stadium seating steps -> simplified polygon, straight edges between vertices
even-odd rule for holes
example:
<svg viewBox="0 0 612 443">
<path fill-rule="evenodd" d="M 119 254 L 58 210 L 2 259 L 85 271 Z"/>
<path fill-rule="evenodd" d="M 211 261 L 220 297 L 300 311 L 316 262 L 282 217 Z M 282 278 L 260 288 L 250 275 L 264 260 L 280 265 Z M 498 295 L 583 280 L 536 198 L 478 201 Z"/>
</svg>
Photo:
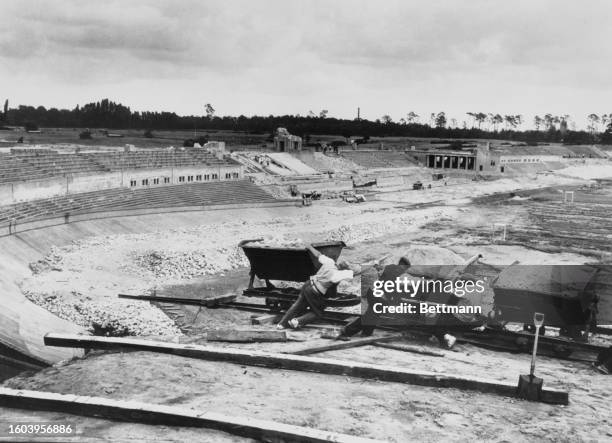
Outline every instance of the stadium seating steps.
<svg viewBox="0 0 612 443">
<path fill-rule="evenodd" d="M 74 194 L 13 204 L 0 207 L 0 226 L 7 226 L 10 221 L 19 223 L 65 216 L 67 213 L 71 215 L 120 210 L 182 207 L 193 206 L 275 202 L 274 198 L 262 189 L 247 180 L 223 181 L 133 189 L 123 188 Z"/>
<path fill-rule="evenodd" d="M 5 183 L 44 179 L 49 177 L 73 174 L 93 174 L 126 169 L 155 168 L 186 167 L 192 166 L 197 167 L 206 166 L 211 167 L 240 165 L 237 161 L 228 157 L 220 159 L 205 150 L 197 149 L 187 149 L 183 151 L 147 151 L 92 153 L 62 154 L 52 151 L 43 152 L 37 151 L 6 154 L 0 154 L 0 184 Z"/>
<path fill-rule="evenodd" d="M 384 168 L 397 168 L 414 166 L 415 162 L 405 153 L 400 151 L 342 151 L 341 155 L 347 159 L 361 166 L 369 169 Z"/>
</svg>

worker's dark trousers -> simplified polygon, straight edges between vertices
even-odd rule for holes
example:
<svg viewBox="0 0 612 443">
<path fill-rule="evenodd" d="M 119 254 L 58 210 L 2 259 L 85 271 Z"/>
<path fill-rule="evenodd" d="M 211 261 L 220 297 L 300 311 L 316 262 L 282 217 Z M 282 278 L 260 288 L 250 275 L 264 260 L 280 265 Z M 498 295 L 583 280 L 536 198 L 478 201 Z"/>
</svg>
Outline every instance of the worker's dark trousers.
<svg viewBox="0 0 612 443">
<path fill-rule="evenodd" d="M 298 298 L 285 314 L 279 323 L 286 328 L 290 319 L 297 318 L 300 327 L 317 319 L 318 315 L 312 311 L 308 300 L 304 294 L 304 290 L 314 290 L 308 287 L 309 283 L 306 283 Z"/>
</svg>

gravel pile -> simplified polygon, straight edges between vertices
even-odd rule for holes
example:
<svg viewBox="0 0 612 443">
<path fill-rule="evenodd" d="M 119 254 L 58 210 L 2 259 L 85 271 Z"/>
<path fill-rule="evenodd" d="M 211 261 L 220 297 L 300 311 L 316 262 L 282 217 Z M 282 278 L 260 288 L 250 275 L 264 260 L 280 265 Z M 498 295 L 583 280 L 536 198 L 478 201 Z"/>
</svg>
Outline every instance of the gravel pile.
<svg viewBox="0 0 612 443">
<path fill-rule="evenodd" d="M 62 266 L 63 258 L 61 249 L 54 246 L 52 246 L 50 252 L 44 257 L 36 262 L 29 263 L 29 267 L 34 275 L 50 271 L 62 271 Z"/>
<path fill-rule="evenodd" d="M 263 238 L 263 240 L 256 242 L 249 243 L 249 245 L 253 245 L 270 247 L 277 248 L 291 248 L 302 249 L 306 247 L 306 243 L 302 240 L 294 237 L 286 236 L 268 236 Z"/>
<path fill-rule="evenodd" d="M 25 296 L 34 303 L 46 309 L 59 317 L 84 327 L 96 335 L 116 336 L 137 335 L 154 335 L 171 336 L 180 335 L 181 333 L 171 320 L 159 309 L 145 302 L 135 302 L 119 299 L 112 300 L 106 299 L 94 299 L 75 293 L 64 295 L 56 293 L 36 293 L 28 291 L 24 291 Z"/>
<path fill-rule="evenodd" d="M 205 251 L 201 250 L 191 251 L 150 250 L 143 253 L 133 253 L 132 257 L 135 265 L 134 271 L 138 274 L 144 276 L 152 276 L 156 279 L 187 279 L 216 274 L 240 267 L 248 266 L 248 260 L 240 248 L 222 248 L 211 251 Z"/>
<path fill-rule="evenodd" d="M 319 152 L 314 152 L 313 156 L 319 170 L 330 170 L 336 172 L 345 172 L 347 171 L 364 169 L 363 167 L 343 157 L 337 156 L 329 156 Z"/>
</svg>

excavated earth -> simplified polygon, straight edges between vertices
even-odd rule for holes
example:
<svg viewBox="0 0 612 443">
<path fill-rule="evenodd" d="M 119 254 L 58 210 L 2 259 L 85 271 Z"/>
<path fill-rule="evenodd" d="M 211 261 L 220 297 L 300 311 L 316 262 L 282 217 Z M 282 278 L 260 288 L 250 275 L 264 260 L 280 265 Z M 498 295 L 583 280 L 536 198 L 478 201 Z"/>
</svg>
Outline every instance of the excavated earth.
<svg viewBox="0 0 612 443">
<path fill-rule="evenodd" d="M 271 210 L 216 211 L 196 219 L 182 215 L 156 216 L 109 225 L 103 222 L 94 229 L 79 227 L 81 233 L 49 229 L 44 240 L 26 234 L 19 240 L 37 246 L 40 253 L 28 270 L 21 270 L 20 286 L 27 298 L 86 329 L 120 335 L 127 334 L 178 342 L 205 343 L 205 330 L 224 327 L 251 328 L 251 313 L 229 309 L 211 309 L 116 299 L 117 293 L 156 293 L 189 297 L 240 293 L 248 282 L 248 262 L 235 245 L 241 239 L 262 237 L 274 244 L 330 239 L 346 241 L 343 258 L 361 263 L 390 254 L 389 263 L 411 251 L 433 261 L 456 254 L 464 259 L 481 252 L 485 263 L 501 267 L 520 259 L 522 264 L 608 262 L 610 251 L 596 246 L 609 241 L 609 234 L 597 226 L 609 211 L 609 189 L 574 177 L 549 175 L 481 184 L 459 183 L 424 191 L 409 191 L 381 194 L 379 199 L 356 206 L 327 200 L 306 208 L 278 208 Z M 92 352 L 85 357 L 68 360 L 36 373 L 25 373 L 4 382 L 6 387 L 134 400 L 263 419 L 391 441 L 604 441 L 612 438 L 611 377 L 595 372 L 587 363 L 538 357 L 538 372 L 548 386 L 570 391 L 569 406 L 554 406 L 465 391 L 262 368 L 142 352 Z M 428 340 L 414 338 L 414 344 L 444 353 L 442 358 L 368 346 L 322 353 L 316 356 L 402 367 L 408 369 L 514 382 L 529 369 L 530 355 L 499 352 L 462 344 L 449 351 Z M 215 441 L 241 441 L 245 439 L 210 430 L 143 425 L 71 416 L 55 412 L 36 412 L 2 408 L 0 423 L 23 421 L 75 422 L 80 440 Z M 219 346 L 287 352 L 312 344 L 327 343 L 318 327 L 289 332 L 290 342 L 235 345 L 214 343 Z M 575 189 L 576 202 L 572 207 L 561 204 L 558 189 Z M 502 241 L 493 223 L 506 223 L 508 230 L 506 241 Z M 579 210 L 582 226 L 566 220 Z M 481 197 L 496 192 L 506 192 L 501 197 Z M 576 233 L 570 239 L 564 231 Z M 266 330 L 274 325 L 254 327 Z"/>
</svg>

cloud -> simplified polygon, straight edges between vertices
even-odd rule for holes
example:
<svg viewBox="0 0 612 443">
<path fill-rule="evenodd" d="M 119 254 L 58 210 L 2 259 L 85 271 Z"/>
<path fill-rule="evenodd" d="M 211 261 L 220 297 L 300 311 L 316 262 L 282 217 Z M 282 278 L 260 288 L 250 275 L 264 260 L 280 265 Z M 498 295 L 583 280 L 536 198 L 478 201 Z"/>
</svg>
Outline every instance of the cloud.
<svg viewBox="0 0 612 443">
<path fill-rule="evenodd" d="M 612 99 L 607 74 L 612 68 L 611 29 L 612 5 L 604 0 L 589 3 L 521 0 L 418 1 L 314 0 L 183 0 L 179 1 L 145 0 L 86 2 L 75 0 L 3 0 L 0 4 L 0 82 L 9 85 L 22 100 L 40 96 L 54 101 L 59 96 L 72 103 L 88 93 L 88 100 L 98 98 L 102 91 L 123 91 L 119 100 L 136 99 L 135 108 L 151 102 L 130 92 L 142 88 L 155 90 L 163 100 L 175 102 L 169 91 L 181 97 L 178 105 L 189 111 L 189 98 L 198 88 L 228 104 L 228 113 L 260 109 L 261 115 L 280 108 L 282 113 L 302 111 L 319 106 L 350 113 L 358 101 L 375 112 L 400 112 L 406 99 L 414 106 L 471 110 L 470 105 L 518 107 L 517 96 L 524 97 L 526 108 L 538 109 L 533 92 L 539 92 L 542 100 L 558 107 L 563 102 L 557 96 L 572 97 L 568 106 L 580 108 L 579 98 L 597 100 L 596 106 L 603 106 Z M 388 102 L 401 96 L 401 102 Z"/>
</svg>

